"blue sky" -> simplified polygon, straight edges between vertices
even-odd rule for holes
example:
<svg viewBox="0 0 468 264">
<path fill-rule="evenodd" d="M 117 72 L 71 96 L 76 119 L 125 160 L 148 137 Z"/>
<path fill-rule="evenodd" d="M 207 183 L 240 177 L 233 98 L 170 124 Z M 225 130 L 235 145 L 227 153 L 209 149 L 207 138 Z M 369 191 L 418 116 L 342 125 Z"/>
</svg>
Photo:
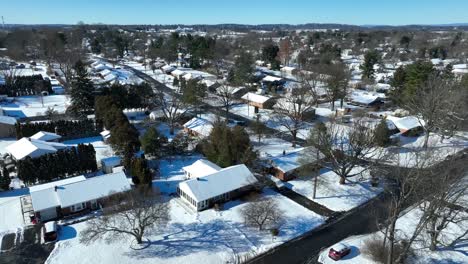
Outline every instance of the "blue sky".
<svg viewBox="0 0 468 264">
<path fill-rule="evenodd" d="M 136 24 L 207 24 L 230 23 L 256 24 L 283 23 L 293 24 L 310 23 L 340 23 L 360 25 L 367 24 L 385 24 L 392 25 L 415 24 L 439 24 L 468 22 L 468 0 L 313 0 L 0 0 L 0 15 L 4 15 L 6 23 L 33 24 L 76 24 L 79 20 L 88 23 Z"/>
</svg>

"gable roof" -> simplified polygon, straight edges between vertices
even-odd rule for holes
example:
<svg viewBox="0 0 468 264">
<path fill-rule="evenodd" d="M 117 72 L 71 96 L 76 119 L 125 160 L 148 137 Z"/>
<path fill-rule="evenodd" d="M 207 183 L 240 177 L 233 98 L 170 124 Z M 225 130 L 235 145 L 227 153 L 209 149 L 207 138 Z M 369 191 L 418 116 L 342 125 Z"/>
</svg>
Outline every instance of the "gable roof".
<svg viewBox="0 0 468 264">
<path fill-rule="evenodd" d="M 419 127 L 421 127 L 421 123 L 424 124 L 424 121 L 423 121 L 418 118 L 414 116 L 409 116 L 401 118 L 393 116 L 387 116 L 387 119 L 393 122 L 394 125 L 401 131 L 406 131 Z"/>
<path fill-rule="evenodd" d="M 40 140 L 32 139 L 25 137 L 7 146 L 6 149 L 16 160 L 20 160 L 28 156 L 32 158 L 36 158 L 49 153 L 54 153 L 58 151 L 56 150 L 67 148 L 67 146 L 60 143 L 48 142 Z"/>
<path fill-rule="evenodd" d="M 266 102 L 271 99 L 273 98 L 257 94 L 250 92 L 249 92 L 242 96 L 242 99 L 253 102 L 257 103 L 261 103 L 262 104 Z"/>
<path fill-rule="evenodd" d="M 50 141 L 60 139 L 61 137 L 60 135 L 53 133 L 44 131 L 40 131 L 38 132 L 29 138 L 33 139 L 45 141 Z"/>
<path fill-rule="evenodd" d="M 285 173 L 295 170 L 305 165 L 301 161 L 301 157 L 308 157 L 307 160 L 311 163 L 313 163 L 324 158 L 324 156 L 320 151 L 318 154 L 318 158 L 316 154 L 315 154 L 317 150 L 312 147 L 306 148 L 300 148 L 288 153 L 285 155 L 279 155 L 275 157 L 270 160 L 272 166 L 281 171 Z"/>
<path fill-rule="evenodd" d="M 209 199 L 229 192 L 237 189 L 251 185 L 257 182 L 257 180 L 247 167 L 242 164 L 229 167 L 203 177 L 189 180 L 180 183 L 178 188 L 198 202 L 204 201 Z"/>
<path fill-rule="evenodd" d="M 14 117 L 6 116 L 0 116 L 0 123 L 5 124 L 11 125 L 15 125 L 15 124 L 17 121 Z"/>
<path fill-rule="evenodd" d="M 183 170 L 190 174 L 193 177 L 202 177 L 216 172 L 222 169 L 222 168 L 208 160 L 201 159 L 188 166 L 183 167 Z"/>
<path fill-rule="evenodd" d="M 209 136 L 213 127 L 213 124 L 216 120 L 216 116 L 211 114 L 204 114 L 199 117 L 195 117 L 190 120 L 183 125 L 184 127 L 193 131 L 205 137 Z"/>
<path fill-rule="evenodd" d="M 50 208 L 59 207 L 68 207 L 77 204 L 105 197 L 114 192 L 121 192 L 130 190 L 131 186 L 123 171 L 110 174 L 107 174 L 86 179 L 84 176 L 80 176 L 36 186 L 30 188 L 30 191 L 33 208 L 35 211 L 39 211 Z M 54 189 L 57 185 L 57 190 Z"/>
</svg>

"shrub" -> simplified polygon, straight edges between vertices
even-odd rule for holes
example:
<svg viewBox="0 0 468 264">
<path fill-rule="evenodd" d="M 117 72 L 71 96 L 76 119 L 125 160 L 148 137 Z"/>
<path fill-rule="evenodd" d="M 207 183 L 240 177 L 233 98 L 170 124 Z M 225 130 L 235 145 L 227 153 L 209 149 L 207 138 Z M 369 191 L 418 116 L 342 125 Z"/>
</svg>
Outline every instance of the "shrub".
<svg viewBox="0 0 468 264">
<path fill-rule="evenodd" d="M 277 228 L 274 228 L 270 229 L 270 232 L 272 236 L 278 236 L 279 232 L 279 229 Z"/>
<path fill-rule="evenodd" d="M 375 236 L 366 240 L 362 249 L 361 252 L 372 260 L 378 263 L 386 263 L 387 257 L 389 253 L 389 249 L 388 240 L 386 246 L 383 245 L 383 239 Z M 395 261 L 403 252 L 404 242 L 394 245 L 393 261 Z"/>
</svg>

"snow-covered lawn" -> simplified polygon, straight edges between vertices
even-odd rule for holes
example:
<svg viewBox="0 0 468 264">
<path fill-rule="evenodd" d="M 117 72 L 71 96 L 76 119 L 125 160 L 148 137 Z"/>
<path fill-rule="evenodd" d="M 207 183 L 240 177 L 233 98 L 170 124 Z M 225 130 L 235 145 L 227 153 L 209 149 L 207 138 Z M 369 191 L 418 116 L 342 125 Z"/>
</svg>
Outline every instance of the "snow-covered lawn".
<svg viewBox="0 0 468 264">
<path fill-rule="evenodd" d="M 102 137 L 98 136 L 95 137 L 83 138 L 72 140 L 64 141 L 63 144 L 70 146 L 76 146 L 79 144 L 92 144 L 96 152 L 96 159 L 99 165 L 101 159 L 114 156 L 114 153 L 110 145 L 109 145 L 104 142 L 103 143 Z"/>
<path fill-rule="evenodd" d="M 391 163 L 406 167 L 413 167 L 418 165 L 418 157 L 425 153 L 427 151 L 423 148 L 424 142 L 424 136 L 414 137 L 399 136 L 400 145 L 397 147 L 389 147 L 385 149 L 384 155 L 389 155 L 391 158 Z M 460 132 L 455 136 L 448 139 L 443 139 L 439 134 L 431 134 L 428 143 L 428 155 L 431 160 L 431 163 L 436 163 L 442 161 L 450 155 L 453 155 L 462 150 L 468 148 L 468 132 Z"/>
<path fill-rule="evenodd" d="M 48 107 L 52 108 L 59 113 L 64 113 L 67 108 L 70 104 L 69 99 L 64 95 L 52 95 L 48 96 L 43 96 L 41 101 L 41 96 L 23 96 L 14 98 L 13 102 L 5 103 L 1 103 L 0 105 L 3 109 L 5 114 L 6 115 L 18 118 L 44 115 L 48 108 Z"/>
<path fill-rule="evenodd" d="M 412 247 L 413 247 L 415 256 L 408 260 L 408 263 L 419 264 L 432 264 L 449 263 L 453 264 L 457 263 L 468 263 L 468 245 L 465 241 L 458 244 L 452 249 L 446 249 L 434 251 L 430 251 L 428 248 L 429 239 L 426 234 L 425 236 L 424 231 L 416 240 Z M 342 263 L 355 264 L 370 263 L 374 263 L 369 257 L 361 253 L 361 251 L 365 245 L 365 241 L 374 237 L 383 237 L 382 232 L 376 232 L 376 233 L 360 236 L 349 237 L 342 241 L 343 242 L 351 247 L 351 254 L 338 262 Z M 415 207 L 399 218 L 396 225 L 397 233 L 397 237 L 404 238 L 412 235 L 418 221 L 418 217 L 421 213 L 419 208 Z M 461 227 L 450 223 L 444 234 L 445 236 L 452 237 L 462 234 L 468 227 L 468 221 L 465 220 Z M 321 263 L 330 264 L 337 262 L 327 257 L 329 247 L 320 254 Z"/>
<path fill-rule="evenodd" d="M 348 182 L 344 185 L 339 184 L 339 176 L 333 172 L 323 168 L 318 176 L 316 195 L 317 198 L 313 199 L 314 182 L 314 177 L 310 176 L 301 177 L 284 183 L 286 187 L 306 197 L 311 200 L 320 204 L 334 211 L 348 211 L 360 205 L 373 198 L 383 191 L 382 183 L 377 187 L 372 187 L 369 180 L 370 176 L 368 171 L 364 171 L 360 177 L 360 175 L 350 178 L 353 183 Z M 361 168 L 357 168 L 357 172 L 361 171 Z"/>
<path fill-rule="evenodd" d="M 254 135 L 251 135 L 250 138 L 252 144 L 255 151 L 258 151 L 260 158 L 268 158 L 275 157 L 282 154 L 284 150 L 288 153 L 296 149 L 292 145 L 290 142 L 278 138 L 262 137 L 259 143 L 258 137 Z"/>
<path fill-rule="evenodd" d="M 281 124 L 286 124 L 288 121 L 287 117 L 281 120 L 277 118 L 273 118 L 273 110 L 267 109 L 259 109 L 260 119 L 267 127 L 274 129 L 282 133 L 289 134 L 289 132 L 286 127 Z M 246 104 L 240 104 L 232 107 L 230 111 L 233 113 L 252 120 L 256 120 L 257 116 L 254 111 L 255 111 L 254 107 L 250 106 Z M 302 126 L 297 133 L 297 137 L 304 140 L 308 138 L 311 129 L 315 124 L 307 122 L 303 122 Z"/>
<path fill-rule="evenodd" d="M 150 246 L 142 250 L 133 250 L 129 248 L 132 239 L 120 239 L 108 245 L 103 240 L 92 243 L 88 246 L 79 243 L 80 232 L 86 226 L 85 222 L 69 226 L 62 233 L 60 239 L 46 263 L 50 264 L 59 263 L 68 263 L 78 259 L 83 263 L 112 263 L 116 264 L 131 263 L 163 263 L 167 264 L 176 263 L 197 263 L 212 264 L 225 263 L 232 259 L 234 255 L 240 255 L 254 252 L 258 254 L 279 245 L 316 227 L 325 222 L 322 217 L 304 208 L 272 190 L 266 189 L 261 196 L 270 197 L 276 201 L 281 209 L 285 211 L 286 218 L 282 226 L 278 237 L 273 238 L 269 232 L 244 226 L 240 211 L 249 202 L 242 202 L 238 200 L 227 203 L 222 211 L 218 212 L 212 209 L 201 212 L 197 214 L 189 213 L 180 205 L 181 201 L 171 200 L 171 221 L 168 226 L 154 231 L 146 237 L 151 241 Z"/>
</svg>

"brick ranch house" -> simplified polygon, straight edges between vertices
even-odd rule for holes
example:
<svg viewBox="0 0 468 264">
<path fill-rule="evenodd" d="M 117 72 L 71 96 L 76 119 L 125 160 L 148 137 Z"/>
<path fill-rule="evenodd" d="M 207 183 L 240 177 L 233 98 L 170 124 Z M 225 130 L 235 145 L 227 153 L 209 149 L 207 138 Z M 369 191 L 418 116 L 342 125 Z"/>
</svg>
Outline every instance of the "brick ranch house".
<svg viewBox="0 0 468 264">
<path fill-rule="evenodd" d="M 308 167 L 308 170 L 317 171 L 321 168 L 320 163 L 325 157 L 321 152 L 318 152 L 315 148 L 309 147 L 307 148 L 300 148 L 288 153 L 274 157 L 268 160 L 267 173 L 271 174 L 277 178 L 283 181 L 287 181 L 295 178 L 298 174 L 300 169 L 306 166 Z M 303 163 L 306 157 L 307 157 L 308 164 Z"/>
<path fill-rule="evenodd" d="M 84 213 L 101 208 L 103 200 L 113 194 L 130 190 L 131 186 L 124 172 L 116 172 L 118 173 L 107 174 L 90 178 L 86 178 L 83 176 L 74 177 L 58 181 L 34 186 L 29 188 L 34 216 L 41 221 L 46 221 L 71 215 Z"/>
</svg>

